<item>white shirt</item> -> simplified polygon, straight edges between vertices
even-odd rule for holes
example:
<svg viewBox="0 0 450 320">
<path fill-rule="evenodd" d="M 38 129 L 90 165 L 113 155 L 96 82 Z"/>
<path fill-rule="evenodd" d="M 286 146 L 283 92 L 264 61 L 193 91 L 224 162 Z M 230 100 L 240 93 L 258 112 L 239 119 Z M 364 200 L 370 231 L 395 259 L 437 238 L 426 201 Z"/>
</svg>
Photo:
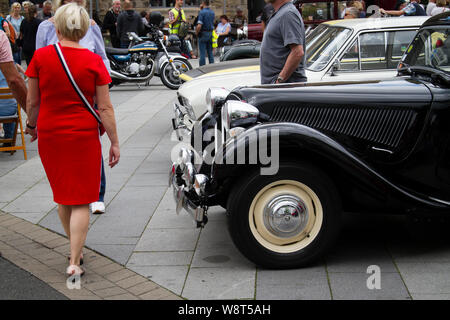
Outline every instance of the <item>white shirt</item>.
<svg viewBox="0 0 450 320">
<path fill-rule="evenodd" d="M 426 11 L 427 15 L 429 16 L 433 15 L 431 13 L 434 8 L 436 8 L 436 4 L 432 2 L 429 2 L 427 6 Z"/>
<path fill-rule="evenodd" d="M 450 9 L 445 7 L 435 7 L 431 12 L 431 16 L 432 16 L 445 12 L 449 11 Z"/>
</svg>

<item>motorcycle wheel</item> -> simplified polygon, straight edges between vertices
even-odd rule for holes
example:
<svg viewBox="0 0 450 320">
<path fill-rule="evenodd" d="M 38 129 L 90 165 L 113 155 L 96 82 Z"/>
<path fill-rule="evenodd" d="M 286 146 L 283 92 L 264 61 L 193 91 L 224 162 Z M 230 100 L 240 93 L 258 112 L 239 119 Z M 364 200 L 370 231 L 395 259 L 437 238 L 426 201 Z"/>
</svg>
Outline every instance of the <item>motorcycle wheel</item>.
<svg viewBox="0 0 450 320">
<path fill-rule="evenodd" d="M 173 74 L 173 69 L 170 63 L 166 63 L 161 69 L 160 76 L 161 80 L 166 87 L 173 90 L 177 90 L 182 84 L 182 80 L 178 77 Z M 182 73 L 192 70 L 192 65 L 187 61 L 183 59 L 178 58 L 174 58 L 173 62 L 176 68 Z"/>
<path fill-rule="evenodd" d="M 121 81 L 114 79 L 113 78 L 111 83 L 109 83 L 109 89 L 110 89 L 114 86 L 116 86 L 122 83 Z"/>
</svg>

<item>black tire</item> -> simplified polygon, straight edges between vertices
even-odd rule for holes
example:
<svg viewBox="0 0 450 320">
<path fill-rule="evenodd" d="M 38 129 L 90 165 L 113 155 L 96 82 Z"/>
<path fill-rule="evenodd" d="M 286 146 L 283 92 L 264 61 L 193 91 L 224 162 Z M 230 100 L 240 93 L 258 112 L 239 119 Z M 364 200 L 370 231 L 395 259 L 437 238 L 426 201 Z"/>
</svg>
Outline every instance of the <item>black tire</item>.
<svg viewBox="0 0 450 320">
<path fill-rule="evenodd" d="M 254 171 L 240 179 L 234 186 L 227 202 L 227 209 L 228 227 L 232 240 L 241 253 L 258 266 L 274 269 L 281 269 L 302 267 L 312 263 L 324 255 L 329 248 L 334 244 L 339 233 L 341 221 L 341 208 L 339 195 L 331 179 L 319 169 L 308 163 L 281 163 L 277 175 L 261 175 L 259 170 Z M 310 243 L 296 251 L 285 253 L 278 252 L 263 245 L 252 233 L 249 220 L 251 204 L 260 191 L 269 185 L 282 180 L 295 181 L 307 186 L 319 199 L 322 209 L 322 219 L 314 218 L 317 224 L 313 232 L 304 237 L 304 243 Z M 275 188 L 269 188 L 263 192 L 270 192 Z M 277 188 L 284 188 L 285 184 L 280 184 Z M 285 245 L 278 246 L 274 245 L 275 250 Z M 321 214 L 316 213 L 316 218 Z M 296 244 L 291 248 L 295 249 Z M 312 208 L 316 208 L 315 203 Z"/>
<path fill-rule="evenodd" d="M 169 89 L 176 90 L 180 87 L 183 82 L 181 79 L 177 79 L 180 80 L 177 82 L 171 81 L 169 76 L 168 75 L 168 68 L 172 69 L 171 64 L 167 63 L 161 68 L 160 72 L 160 76 L 161 80 L 165 86 L 169 88 Z M 174 58 L 174 62 L 181 62 L 185 64 L 186 64 L 188 70 L 183 71 L 185 72 L 193 69 L 192 66 L 189 61 L 187 61 L 183 59 L 178 58 Z"/>
</svg>

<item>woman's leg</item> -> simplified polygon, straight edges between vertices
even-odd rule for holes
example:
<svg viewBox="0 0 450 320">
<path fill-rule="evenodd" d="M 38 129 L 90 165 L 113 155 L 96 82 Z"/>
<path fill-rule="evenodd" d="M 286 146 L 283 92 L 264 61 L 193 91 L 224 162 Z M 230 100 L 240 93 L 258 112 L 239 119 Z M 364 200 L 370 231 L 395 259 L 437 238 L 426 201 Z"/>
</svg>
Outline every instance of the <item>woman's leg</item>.
<svg viewBox="0 0 450 320">
<path fill-rule="evenodd" d="M 80 258 L 83 246 L 84 246 L 87 235 L 90 215 L 89 214 L 89 205 L 82 205 L 72 206 L 72 212 L 70 218 L 70 236 L 71 256 L 70 265 L 80 265 Z"/>
<path fill-rule="evenodd" d="M 58 214 L 62 223 L 62 224 L 67 236 L 69 239 L 70 241 L 70 224 L 71 210 L 71 206 L 64 205 L 58 204 Z"/>
</svg>

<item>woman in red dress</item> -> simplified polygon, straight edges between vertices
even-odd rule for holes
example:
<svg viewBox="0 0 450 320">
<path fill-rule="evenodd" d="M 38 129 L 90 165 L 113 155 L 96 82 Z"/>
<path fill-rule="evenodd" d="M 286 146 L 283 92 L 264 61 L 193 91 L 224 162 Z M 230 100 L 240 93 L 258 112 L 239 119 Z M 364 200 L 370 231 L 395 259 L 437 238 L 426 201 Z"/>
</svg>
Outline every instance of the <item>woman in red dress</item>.
<svg viewBox="0 0 450 320">
<path fill-rule="evenodd" d="M 38 150 L 53 192 L 54 200 L 58 205 L 58 213 L 70 242 L 71 251 L 70 264 L 66 272 L 70 275 L 81 275 L 85 272 L 80 266 L 81 252 L 86 239 L 89 222 L 89 203 L 97 201 L 100 187 L 101 163 L 101 147 L 99 133 L 99 124 L 93 115 L 87 109 L 71 84 L 58 57 L 55 47 L 50 45 L 36 51 L 26 73 L 29 78 L 27 102 L 27 110 L 28 116 L 27 131 L 32 137 L 32 141 L 38 139 Z M 95 98 L 101 119 L 111 143 L 109 155 L 109 164 L 111 168 L 119 162 L 120 153 L 113 107 L 110 101 L 108 85 L 111 79 L 100 56 L 80 46 L 79 41 L 86 33 L 89 27 L 90 20 L 86 10 L 74 3 L 61 6 L 55 14 L 55 24 L 60 47 L 72 76 L 92 107 Z"/>
</svg>

